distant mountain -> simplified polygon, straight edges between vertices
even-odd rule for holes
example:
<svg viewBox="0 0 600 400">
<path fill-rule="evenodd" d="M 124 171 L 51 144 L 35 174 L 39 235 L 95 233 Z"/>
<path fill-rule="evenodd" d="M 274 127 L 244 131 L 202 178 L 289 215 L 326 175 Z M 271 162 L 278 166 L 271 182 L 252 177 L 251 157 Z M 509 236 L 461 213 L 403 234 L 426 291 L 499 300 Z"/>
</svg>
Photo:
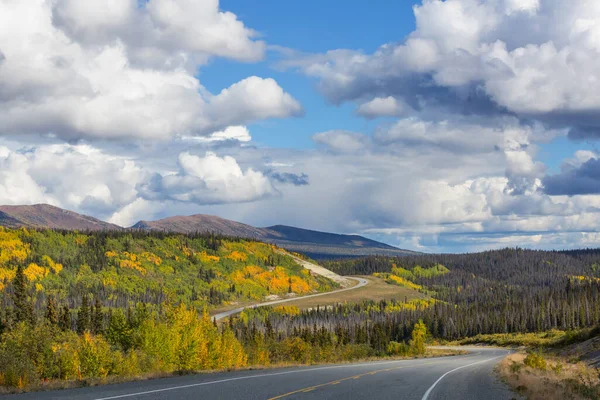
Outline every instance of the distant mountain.
<svg viewBox="0 0 600 400">
<path fill-rule="evenodd" d="M 214 232 L 222 235 L 260 239 L 264 236 L 263 230 L 252 226 L 215 216 L 200 214 L 188 216 L 176 216 L 154 221 L 140 221 L 131 227 L 134 229 L 151 229 L 183 233 L 206 232 Z"/>
<path fill-rule="evenodd" d="M 401 249 L 357 235 L 345 235 L 322 232 L 281 225 L 264 228 L 259 228 L 214 216 L 198 214 L 189 216 L 176 216 L 154 221 L 140 221 L 128 229 L 142 229 L 181 233 L 212 232 L 227 236 L 244 237 L 275 244 L 291 251 L 299 252 L 318 259 L 329 258 L 356 257 L 368 255 L 387 255 L 391 256 L 416 254 L 414 252 Z M 45 204 L 27 206 L 0 206 L 0 225 L 11 228 L 26 227 L 88 231 L 109 230 L 122 230 L 126 228 L 91 217 Z"/>
<path fill-rule="evenodd" d="M 369 255 L 391 255 L 389 256 L 416 254 L 415 252 L 404 250 L 379 242 L 356 235 L 343 235 L 310 230 L 280 225 L 264 228 L 259 228 L 214 216 L 200 214 L 196 215 L 171 217 L 155 221 L 141 221 L 131 227 L 135 229 L 150 229 L 184 233 L 199 232 L 212 232 L 224 235 L 250 238 L 275 244 L 286 249 L 302 253 L 314 258 L 326 258 L 355 257 Z"/>
<path fill-rule="evenodd" d="M 306 254 L 314 258 L 326 258 L 355 257 L 369 255 L 389 255 L 389 256 L 417 254 L 416 252 L 401 249 L 357 235 L 352 235 L 336 234 L 310 230 L 287 226 L 279 225 L 261 229 L 266 234 L 261 239 L 278 245 L 289 250 Z"/>
<path fill-rule="evenodd" d="M 27 206 L 0 206 L 0 225 L 12 228 L 24 227 L 39 228 L 44 228 L 88 231 L 109 230 L 122 230 L 122 227 L 102 221 L 98 219 L 66 210 L 53 206 L 45 204 L 39 204 Z"/>
</svg>

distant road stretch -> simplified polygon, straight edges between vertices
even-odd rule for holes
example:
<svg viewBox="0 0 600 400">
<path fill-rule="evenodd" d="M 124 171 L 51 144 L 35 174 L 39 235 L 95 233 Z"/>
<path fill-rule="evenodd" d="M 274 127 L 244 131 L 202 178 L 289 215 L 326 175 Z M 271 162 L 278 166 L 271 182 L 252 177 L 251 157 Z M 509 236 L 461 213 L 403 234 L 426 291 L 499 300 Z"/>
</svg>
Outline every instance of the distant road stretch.
<svg viewBox="0 0 600 400">
<path fill-rule="evenodd" d="M 353 280 L 358 281 L 358 284 L 353 286 L 338 290 L 314 294 L 313 295 L 301 296 L 266 302 L 241 307 L 231 310 L 213 315 L 212 318 L 216 319 L 217 321 L 222 319 L 239 313 L 248 308 L 255 308 L 274 305 L 298 300 L 301 299 L 311 298 L 320 296 L 333 294 L 356 289 L 364 286 L 368 284 L 367 280 L 363 278 L 349 277 L 344 277 L 345 279 L 349 279 Z"/>
<path fill-rule="evenodd" d="M 265 370 L 193 375 L 103 386 L 9 396 L 6 399 L 57 399 L 94 400 L 133 399 L 146 400 L 169 399 L 191 400 L 204 399 L 345 399 L 360 399 L 377 400 L 381 399 L 432 400 L 510 400 L 518 397 L 494 377 L 493 367 L 511 351 L 492 348 L 468 348 L 469 354 L 456 356 L 409 360 L 369 362 L 365 363 L 288 368 Z"/>
</svg>

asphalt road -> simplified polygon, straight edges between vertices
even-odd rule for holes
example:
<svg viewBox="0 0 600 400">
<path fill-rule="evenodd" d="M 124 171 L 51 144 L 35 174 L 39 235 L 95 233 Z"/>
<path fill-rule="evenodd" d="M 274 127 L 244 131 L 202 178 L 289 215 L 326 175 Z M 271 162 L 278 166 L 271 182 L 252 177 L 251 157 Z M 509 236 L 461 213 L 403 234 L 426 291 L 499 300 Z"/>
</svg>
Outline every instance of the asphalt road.
<svg viewBox="0 0 600 400">
<path fill-rule="evenodd" d="M 305 296 L 293 297 L 279 300 L 275 300 L 242 307 L 241 307 L 227 311 L 213 315 L 212 317 L 218 321 L 222 319 L 239 313 L 248 308 L 255 308 L 274 305 L 294 301 L 301 299 L 317 297 L 356 289 L 364 286 L 368 284 L 367 280 L 363 278 L 349 277 L 343 277 L 346 279 L 350 279 L 358 281 L 356 285 L 342 289 L 310 295 Z"/>
<path fill-rule="evenodd" d="M 352 399 L 463 400 L 509 400 L 518 397 L 494 377 L 493 368 L 509 351 L 504 349 L 484 348 L 472 348 L 468 355 L 410 360 L 388 361 L 321 366 L 193 375 L 111 385 L 9 396 L 5 398 L 18 400 L 35 399 L 52 399 L 97 400 L 124 399 L 129 400 L 188 399 Z"/>
</svg>

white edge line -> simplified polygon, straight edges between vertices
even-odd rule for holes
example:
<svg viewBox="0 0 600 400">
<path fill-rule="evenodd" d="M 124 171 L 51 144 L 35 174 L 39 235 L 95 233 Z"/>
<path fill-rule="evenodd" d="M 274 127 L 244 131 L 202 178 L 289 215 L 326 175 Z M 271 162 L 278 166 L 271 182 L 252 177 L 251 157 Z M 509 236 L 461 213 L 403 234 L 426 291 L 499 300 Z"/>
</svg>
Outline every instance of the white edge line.
<svg viewBox="0 0 600 400">
<path fill-rule="evenodd" d="M 458 367 L 449 371 L 445 373 L 436 380 L 433 384 L 426 392 L 422 398 L 422 400 L 428 400 L 429 397 L 432 391 L 436 386 L 443 378 L 449 374 L 461 369 L 471 366 L 491 361 L 505 356 L 506 355 L 502 355 L 500 356 L 499 356 L 484 360 L 473 363 Z"/>
<path fill-rule="evenodd" d="M 108 400 L 125 398 L 175 390 L 208 385 L 247 379 L 266 377 L 284 375 L 295 373 L 310 372 L 320 370 L 357 367 L 362 366 L 371 366 L 384 365 L 392 363 L 400 363 L 414 361 L 414 359 L 410 360 L 395 360 L 373 363 L 366 363 L 342 365 L 331 366 L 297 370 L 247 376 L 230 378 L 213 381 L 196 383 L 187 385 L 169 387 L 165 388 L 141 392 L 132 393 L 94 399 L 97 400 Z M 434 357 L 432 358 L 419 359 L 425 361 L 442 357 Z M 472 354 L 465 356 L 466 357 L 473 356 Z"/>
</svg>

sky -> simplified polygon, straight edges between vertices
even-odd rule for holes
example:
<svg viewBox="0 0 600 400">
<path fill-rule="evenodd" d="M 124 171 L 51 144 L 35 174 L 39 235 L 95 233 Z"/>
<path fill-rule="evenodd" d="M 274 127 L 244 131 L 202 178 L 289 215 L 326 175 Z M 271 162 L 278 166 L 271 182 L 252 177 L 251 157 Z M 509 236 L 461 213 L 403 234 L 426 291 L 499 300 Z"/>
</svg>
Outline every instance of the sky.
<svg viewBox="0 0 600 400">
<path fill-rule="evenodd" d="M 211 214 L 258 226 L 282 224 L 332 232 L 359 234 L 406 249 L 429 252 L 466 252 L 517 246 L 540 249 L 564 249 L 599 246 L 600 230 L 600 3 L 583 0 L 485 0 L 359 1 L 201 0 L 0 0 L 0 204 L 48 203 L 125 226 L 173 215 Z"/>
</svg>

